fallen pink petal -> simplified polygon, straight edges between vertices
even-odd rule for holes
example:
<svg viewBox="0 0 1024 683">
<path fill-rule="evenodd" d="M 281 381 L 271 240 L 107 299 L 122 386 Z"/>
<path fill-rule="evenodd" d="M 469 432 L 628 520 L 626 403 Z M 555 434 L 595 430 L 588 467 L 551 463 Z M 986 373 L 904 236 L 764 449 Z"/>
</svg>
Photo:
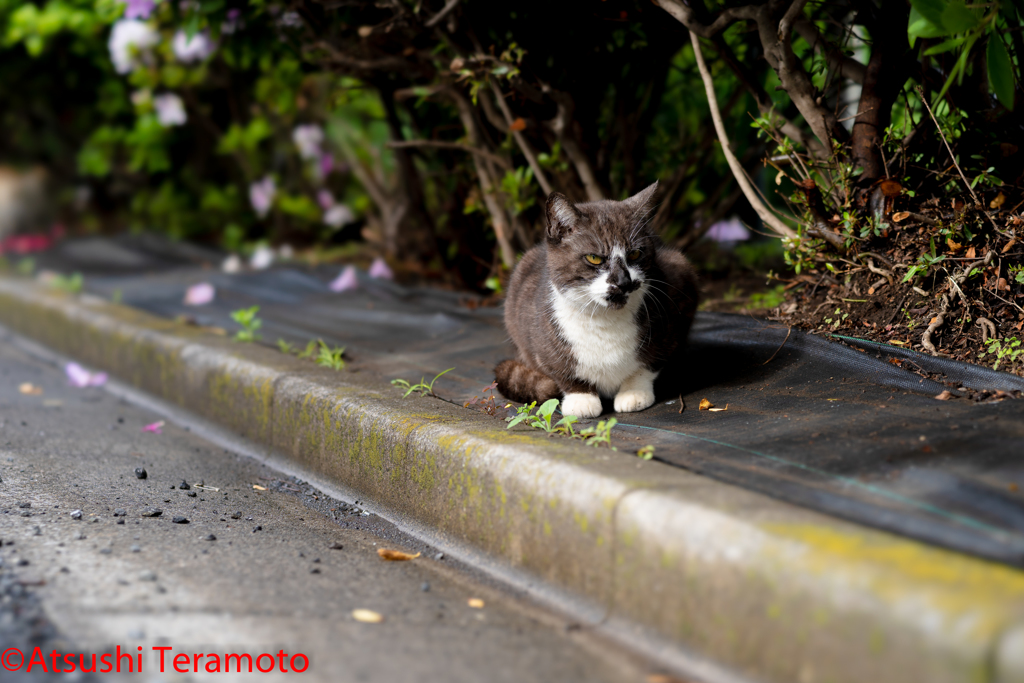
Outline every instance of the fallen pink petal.
<svg viewBox="0 0 1024 683">
<path fill-rule="evenodd" d="M 184 305 L 201 306 L 210 303 L 215 298 L 215 290 L 214 286 L 208 283 L 199 283 L 188 288 L 184 298 Z"/>
<path fill-rule="evenodd" d="M 80 388 L 91 386 L 102 386 L 107 380 L 107 374 L 102 372 L 96 373 L 90 372 L 77 363 L 71 362 L 64 366 L 70 385 Z"/>
<path fill-rule="evenodd" d="M 165 422 L 161 420 L 147 425 L 142 428 L 142 431 L 147 432 L 158 434 L 162 434 L 162 428 L 165 424 Z"/>
<path fill-rule="evenodd" d="M 335 292 L 340 292 L 358 289 L 358 281 L 355 268 L 352 266 L 346 266 L 336 279 L 329 284 L 329 288 Z"/>
<path fill-rule="evenodd" d="M 378 257 L 373 262 L 369 270 L 370 277 L 378 279 L 394 280 L 394 276 L 392 270 L 390 269 L 382 258 Z"/>
</svg>

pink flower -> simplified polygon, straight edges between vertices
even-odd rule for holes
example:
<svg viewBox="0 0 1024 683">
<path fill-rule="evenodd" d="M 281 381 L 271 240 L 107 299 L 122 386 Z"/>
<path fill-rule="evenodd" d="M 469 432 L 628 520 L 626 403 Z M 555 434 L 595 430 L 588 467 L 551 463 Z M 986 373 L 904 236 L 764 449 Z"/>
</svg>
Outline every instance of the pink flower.
<svg viewBox="0 0 1024 683">
<path fill-rule="evenodd" d="M 215 290 L 214 286 L 208 283 L 199 283 L 188 288 L 185 295 L 184 300 L 184 305 L 199 306 L 210 303 L 215 297 Z"/>
<path fill-rule="evenodd" d="M 217 46 L 215 42 L 210 39 L 206 33 L 200 32 L 189 37 L 185 31 L 178 30 L 172 40 L 172 49 L 178 61 L 185 63 L 191 63 L 205 61 L 215 52 Z"/>
<path fill-rule="evenodd" d="M 326 211 L 332 207 L 335 203 L 335 199 L 329 190 L 322 189 L 317 192 L 317 200 L 322 209 Z"/>
<path fill-rule="evenodd" d="M 334 169 L 334 162 L 333 155 L 327 152 L 323 152 L 320 157 L 319 161 L 320 165 L 320 174 L 322 178 L 326 178 Z"/>
<path fill-rule="evenodd" d="M 316 124 L 303 124 L 295 127 L 292 134 L 293 141 L 298 148 L 300 156 L 306 160 L 319 159 L 321 153 L 321 148 L 324 138 L 324 133 L 322 128 Z"/>
<path fill-rule="evenodd" d="M 251 184 L 250 189 L 250 199 L 253 207 L 259 217 L 264 218 L 270 210 L 276 195 L 276 184 L 273 178 L 268 175 L 261 180 Z"/>
<path fill-rule="evenodd" d="M 745 227 L 736 216 L 729 219 L 720 221 L 716 223 L 710 228 L 706 234 L 709 239 L 718 242 L 735 242 L 749 240 L 752 233 Z"/>
<path fill-rule="evenodd" d="M 337 204 L 332 206 L 324 213 L 323 222 L 330 227 L 337 229 L 355 221 L 355 217 L 352 211 L 345 204 Z"/>
<path fill-rule="evenodd" d="M 142 431 L 147 432 L 158 434 L 162 434 L 162 427 L 165 426 L 165 422 L 161 420 L 147 425 L 142 428 Z"/>
<path fill-rule="evenodd" d="M 106 373 L 91 373 L 78 364 L 70 361 L 65 367 L 66 374 L 71 385 L 77 387 L 82 388 L 90 386 L 100 386 L 107 382 L 108 377 Z"/>
<path fill-rule="evenodd" d="M 351 265 L 344 268 L 338 277 L 329 284 L 329 288 L 335 292 L 341 292 L 350 290 L 354 290 L 358 288 L 358 281 L 355 268 Z"/>
<path fill-rule="evenodd" d="M 123 17 L 127 19 L 148 19 L 155 8 L 156 4 L 153 0 L 126 0 L 127 4 Z"/>
<path fill-rule="evenodd" d="M 393 280 L 394 278 L 393 273 L 382 258 L 378 257 L 373 262 L 369 270 L 369 274 L 371 278 Z"/>
<path fill-rule="evenodd" d="M 177 95 L 173 93 L 166 93 L 152 97 L 152 103 L 157 116 L 157 119 L 161 126 L 168 127 L 182 125 L 187 122 L 187 114 L 182 99 Z"/>
</svg>

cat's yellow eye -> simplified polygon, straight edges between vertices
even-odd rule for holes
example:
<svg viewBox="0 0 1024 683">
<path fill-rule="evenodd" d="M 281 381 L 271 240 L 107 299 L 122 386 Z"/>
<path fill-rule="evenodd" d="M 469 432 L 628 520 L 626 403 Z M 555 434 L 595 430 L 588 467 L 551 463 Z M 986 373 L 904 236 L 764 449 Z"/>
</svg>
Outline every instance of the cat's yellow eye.
<svg viewBox="0 0 1024 683">
<path fill-rule="evenodd" d="M 627 259 L 631 262 L 635 261 L 640 258 L 641 254 L 641 249 L 634 249 L 627 253 Z"/>
<path fill-rule="evenodd" d="M 586 254 L 585 258 L 587 262 L 593 265 L 599 265 L 603 263 L 605 259 L 603 257 L 592 254 Z"/>
</svg>

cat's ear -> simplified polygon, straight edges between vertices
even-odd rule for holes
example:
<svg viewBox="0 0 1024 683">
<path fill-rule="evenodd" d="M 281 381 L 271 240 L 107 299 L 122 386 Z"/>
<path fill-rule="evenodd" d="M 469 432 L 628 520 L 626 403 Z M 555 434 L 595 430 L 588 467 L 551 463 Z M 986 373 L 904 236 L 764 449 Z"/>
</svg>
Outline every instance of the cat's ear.
<svg viewBox="0 0 1024 683">
<path fill-rule="evenodd" d="M 578 209 L 561 193 L 552 193 L 547 200 L 546 211 L 548 223 L 547 232 L 548 239 L 556 243 L 560 241 L 574 230 L 582 217 Z"/>
<path fill-rule="evenodd" d="M 633 210 L 634 214 L 646 214 L 653 206 L 654 197 L 658 188 L 658 180 L 651 184 L 651 185 L 624 201 Z"/>
</svg>

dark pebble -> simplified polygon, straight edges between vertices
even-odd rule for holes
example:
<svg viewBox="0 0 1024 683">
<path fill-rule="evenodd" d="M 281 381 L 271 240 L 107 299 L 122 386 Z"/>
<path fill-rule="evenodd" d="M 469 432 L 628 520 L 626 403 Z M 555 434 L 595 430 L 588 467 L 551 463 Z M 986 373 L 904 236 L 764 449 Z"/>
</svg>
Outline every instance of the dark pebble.
<svg viewBox="0 0 1024 683">
<path fill-rule="evenodd" d="M 170 485 L 170 490 L 175 490 L 177 487 L 174 485 Z"/>
<path fill-rule="evenodd" d="M 262 526 L 257 525 L 259 526 L 254 527 L 253 532 L 261 531 L 262 530 Z"/>
<path fill-rule="evenodd" d="M 31 502 L 20 502 L 18 505 L 19 508 L 24 509 L 31 508 L 32 506 Z"/>
<path fill-rule="evenodd" d="M 112 552 L 111 548 L 107 547 L 100 549 L 99 553 L 103 554 L 108 555 Z"/>
<path fill-rule="evenodd" d="M 135 475 L 138 479 L 145 479 L 148 477 L 148 473 L 144 467 L 136 467 L 134 471 Z"/>
<path fill-rule="evenodd" d="M 205 539 L 203 540 L 210 541 L 216 541 L 217 539 L 215 535 L 213 534 L 209 534 L 203 538 Z"/>
<path fill-rule="evenodd" d="M 29 560 L 24 558 L 20 558 L 15 565 L 20 566 L 27 566 L 30 564 Z"/>
<path fill-rule="evenodd" d="M 185 517 L 181 516 L 174 516 L 171 521 L 176 524 L 187 524 L 191 521 Z"/>
<path fill-rule="evenodd" d="M 116 517 L 123 517 L 127 514 L 126 510 L 121 508 L 117 508 L 116 510 L 115 508 L 113 515 Z"/>
<path fill-rule="evenodd" d="M 140 513 L 144 517 L 157 517 L 162 515 L 162 510 L 158 508 L 147 507 Z"/>
<path fill-rule="evenodd" d="M 310 573 L 313 574 L 320 574 L 321 572 L 320 568 L 313 568 Z"/>
<path fill-rule="evenodd" d="M 81 510 L 75 510 L 70 513 L 70 517 L 77 520 L 82 518 L 83 514 Z"/>
<path fill-rule="evenodd" d="M 198 494 L 194 491 L 189 491 L 187 494 L 187 496 L 192 497 L 196 497 L 197 495 Z"/>
<path fill-rule="evenodd" d="M 318 564 L 322 561 L 321 560 L 320 558 L 316 558 L 311 561 L 314 563 Z"/>
<path fill-rule="evenodd" d="M 241 518 L 242 513 L 240 511 L 236 511 L 238 512 L 235 512 L 230 515 L 231 519 L 235 519 L 236 520 Z"/>
<path fill-rule="evenodd" d="M 184 479 L 178 487 L 182 490 L 189 490 L 191 487 Z"/>
<path fill-rule="evenodd" d="M 344 547 L 341 543 L 337 542 L 333 542 L 329 547 L 329 549 L 336 550 L 340 550 Z"/>
<path fill-rule="evenodd" d="M 116 523 L 119 525 L 123 525 L 125 524 L 125 520 L 122 518 L 120 519 L 118 519 Z"/>
<path fill-rule="evenodd" d="M 429 591 L 431 587 L 429 582 L 423 582 L 420 587 L 422 592 L 427 592 Z"/>
<path fill-rule="evenodd" d="M 130 551 L 134 553 L 137 553 L 141 551 L 141 547 L 139 545 L 135 544 L 130 546 Z"/>
</svg>

